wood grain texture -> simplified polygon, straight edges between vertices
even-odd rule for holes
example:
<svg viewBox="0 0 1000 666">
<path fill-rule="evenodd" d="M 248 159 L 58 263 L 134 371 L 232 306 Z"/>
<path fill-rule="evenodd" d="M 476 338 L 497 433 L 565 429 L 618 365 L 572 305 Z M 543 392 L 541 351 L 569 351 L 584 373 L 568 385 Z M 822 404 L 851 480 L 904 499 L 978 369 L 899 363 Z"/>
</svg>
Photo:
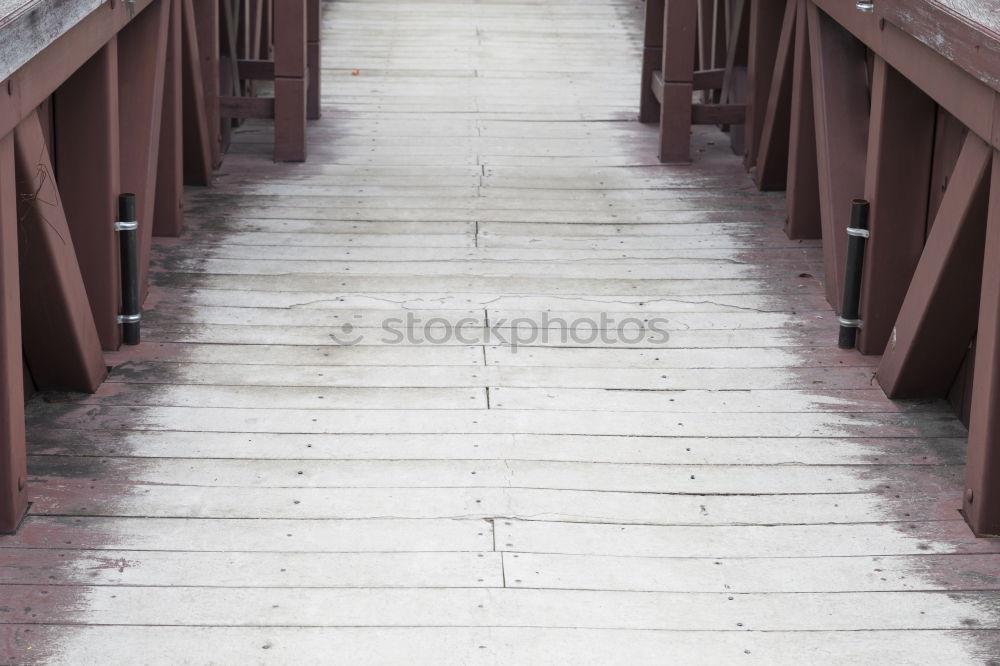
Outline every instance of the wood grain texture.
<svg viewBox="0 0 1000 666">
<path fill-rule="evenodd" d="M 836 320 L 825 301 L 821 246 L 783 236 L 783 197 L 759 192 L 714 127 L 694 130 L 690 166 L 659 166 L 657 129 L 634 121 L 641 56 L 642 6 L 629 0 L 339 2 L 323 4 L 323 118 L 310 124 L 309 163 L 274 165 L 270 124 L 249 121 L 233 132 L 233 148 L 213 189 L 189 193 L 183 236 L 155 239 L 144 345 L 107 355 L 111 376 L 96 395 L 47 392 L 27 405 L 31 511 L 18 535 L 0 539 L 0 661 L 67 663 L 663 664 L 984 663 L 1000 645 L 1000 541 L 974 539 L 959 516 L 966 431 L 942 401 L 890 401 L 876 388 L 873 359 L 835 349 Z M 661 321 L 666 340 L 623 339 L 618 323 Z M 403 319 L 398 332 L 421 339 L 387 340 L 384 322 Z"/>
</svg>

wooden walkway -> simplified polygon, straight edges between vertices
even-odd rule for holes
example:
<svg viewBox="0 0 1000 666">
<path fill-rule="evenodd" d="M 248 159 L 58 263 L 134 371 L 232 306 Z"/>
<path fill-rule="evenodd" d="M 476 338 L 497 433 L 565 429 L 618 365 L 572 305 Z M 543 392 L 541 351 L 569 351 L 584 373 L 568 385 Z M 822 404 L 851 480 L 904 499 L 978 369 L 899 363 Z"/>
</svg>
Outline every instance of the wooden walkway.
<svg viewBox="0 0 1000 666">
<path fill-rule="evenodd" d="M 189 231 L 178 241 L 160 240 L 143 346 L 108 360 L 116 369 L 96 396 L 47 395 L 29 404 L 33 506 L 19 535 L 0 538 L 0 662 L 83 664 L 871 664 L 983 664 L 1000 660 L 1000 542 L 973 539 L 958 512 L 965 431 L 943 403 L 889 402 L 872 383 L 873 359 L 835 349 L 835 319 L 823 299 L 820 247 L 782 236 L 782 196 L 756 192 L 721 133 L 698 131 L 694 167 L 656 166 L 656 129 L 635 123 L 641 3 L 630 0 L 335 1 L 325 11 L 325 119 L 313 125 L 307 165 L 271 165 L 268 126 L 244 126 L 215 189 L 189 193 Z M 539 339 L 543 313 L 572 322 L 589 317 L 606 335 L 562 340 L 552 320 L 547 343 Z M 409 315 L 439 344 L 397 343 L 382 323 Z M 669 333 L 629 342 L 609 330 L 630 316 Z M 517 347 L 503 343 L 516 331 L 537 338 Z"/>
</svg>

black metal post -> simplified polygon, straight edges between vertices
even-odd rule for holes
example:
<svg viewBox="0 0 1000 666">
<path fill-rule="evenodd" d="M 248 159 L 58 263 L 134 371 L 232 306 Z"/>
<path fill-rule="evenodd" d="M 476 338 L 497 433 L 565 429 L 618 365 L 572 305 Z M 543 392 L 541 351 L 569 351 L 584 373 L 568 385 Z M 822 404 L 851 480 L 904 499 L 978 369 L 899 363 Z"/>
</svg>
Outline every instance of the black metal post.
<svg viewBox="0 0 1000 666">
<path fill-rule="evenodd" d="M 140 324 L 141 318 L 139 286 L 138 237 L 138 225 L 136 209 L 136 198 L 134 194 L 129 193 L 119 196 L 119 221 L 114 225 L 119 234 L 122 293 L 122 314 L 118 317 L 123 329 L 123 342 L 127 345 L 138 345 L 140 341 Z"/>
<path fill-rule="evenodd" d="M 840 327 L 838 345 L 841 349 L 853 349 L 856 344 L 857 332 L 863 323 L 859 318 L 860 296 L 866 243 L 869 236 L 868 226 L 869 202 L 861 199 L 855 199 L 852 203 L 851 223 L 847 230 L 849 236 L 844 283 L 839 321 Z"/>
</svg>

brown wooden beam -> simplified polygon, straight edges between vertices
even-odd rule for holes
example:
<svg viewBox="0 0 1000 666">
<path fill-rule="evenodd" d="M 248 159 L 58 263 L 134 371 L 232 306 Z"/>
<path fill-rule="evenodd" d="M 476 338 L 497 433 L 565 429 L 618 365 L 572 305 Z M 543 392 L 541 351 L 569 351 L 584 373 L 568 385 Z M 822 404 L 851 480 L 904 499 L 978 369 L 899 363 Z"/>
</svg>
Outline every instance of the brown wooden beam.
<svg viewBox="0 0 1000 666">
<path fill-rule="evenodd" d="M 967 137 L 924 250 L 914 273 L 878 370 L 878 381 L 889 396 L 895 398 L 944 396 L 952 384 L 976 330 L 976 317 L 983 264 L 982 246 L 985 232 L 989 173 L 993 150 L 971 132 Z"/>
<path fill-rule="evenodd" d="M 701 70 L 715 69 L 713 48 L 715 39 L 714 32 L 714 17 L 716 0 L 698 0 L 697 5 L 697 41 L 698 45 L 697 54 L 697 67 Z"/>
<path fill-rule="evenodd" d="M 933 101 L 877 56 L 874 65 L 867 165 L 865 180 L 865 197 L 871 202 L 869 222 L 870 233 L 863 276 L 861 317 L 864 325 L 859 334 L 858 348 L 864 354 L 880 354 L 884 351 L 910 282 L 924 248 L 928 211 L 929 177 L 933 155 L 936 106 Z"/>
<path fill-rule="evenodd" d="M 863 44 L 810 3 L 807 11 L 811 54 L 819 192 L 827 300 L 835 309 L 839 309 L 845 266 L 847 242 L 846 228 L 849 221 L 852 200 L 863 195 L 869 113 L 866 54 Z"/>
<path fill-rule="evenodd" d="M 726 57 L 725 62 L 726 76 L 720 96 L 720 104 L 745 104 L 747 99 L 747 87 L 748 83 L 747 72 L 749 33 L 748 6 L 749 0 L 727 0 L 725 4 L 727 9 L 726 22 Z M 731 147 L 735 155 L 744 155 L 746 148 L 746 132 L 745 123 L 735 125 L 724 125 L 723 129 L 729 132 Z"/>
<path fill-rule="evenodd" d="M 260 45 L 255 57 L 264 60 L 273 60 L 273 0 L 261 0 L 262 6 Z"/>
<path fill-rule="evenodd" d="M 38 114 L 32 114 L 15 129 L 15 159 L 19 202 L 19 243 L 21 302 L 24 355 L 38 388 L 93 392 L 99 386 L 106 372 L 98 333 L 90 307 L 62 201 L 54 179 L 54 171 Z"/>
<path fill-rule="evenodd" d="M 692 83 L 695 90 L 720 90 L 724 84 L 725 74 L 725 70 L 720 67 L 715 69 L 709 69 L 694 71 L 693 76 Z"/>
<path fill-rule="evenodd" d="M 692 96 L 697 24 L 697 5 L 689 0 L 666 0 L 664 11 L 661 70 L 664 81 L 660 107 L 660 137 L 659 158 L 662 163 L 685 163 L 690 161 L 690 141 Z"/>
<path fill-rule="evenodd" d="M 219 91 L 220 96 L 240 97 L 244 94 L 238 72 L 239 53 L 237 40 L 239 0 L 215 0 L 218 7 L 219 24 L 218 61 Z M 243 121 L 222 115 L 220 119 L 220 129 L 221 149 L 223 153 L 228 152 L 231 142 L 233 128 Z"/>
<path fill-rule="evenodd" d="M 744 157 L 744 165 L 748 170 L 756 166 L 775 66 L 787 7 L 792 5 L 786 0 L 753 0 L 749 7 L 748 75 L 749 86 L 746 104 L 746 151 Z"/>
<path fill-rule="evenodd" d="M 18 526 L 27 508 L 26 480 L 27 476 L 25 434 L 24 399 L 18 245 L 18 211 L 15 175 L 13 138 L 8 135 L 0 138 L 0 533 L 12 533 Z"/>
<path fill-rule="evenodd" d="M 241 79 L 262 81 L 273 80 L 275 76 L 274 69 L 274 62 L 269 60 L 240 60 L 238 64 L 239 70 L 239 75 Z"/>
<path fill-rule="evenodd" d="M 211 167 L 217 167 L 222 161 L 222 141 L 221 130 L 223 121 L 220 116 L 219 99 L 221 95 L 220 76 L 220 42 L 219 38 L 220 20 L 218 3 L 210 0 L 191 0 L 198 47 L 202 71 L 201 77 L 209 144 L 212 150 Z"/>
<path fill-rule="evenodd" d="M 790 239 L 816 239 L 822 236 L 820 213 L 812 75 L 807 19 L 807 0 L 797 0 L 794 42 L 792 84 L 789 129 L 789 146 L 786 202 L 787 208 L 786 233 Z"/>
<path fill-rule="evenodd" d="M 751 172 L 760 190 L 780 190 L 786 188 L 788 163 L 795 32 L 798 2 L 789 0 L 786 5 L 776 53 L 774 66 L 758 144 L 756 162 Z"/>
<path fill-rule="evenodd" d="M 658 120 L 660 112 L 659 96 L 654 93 L 653 82 L 653 71 L 661 71 L 663 53 L 662 49 L 665 0 L 646 0 L 644 26 L 641 80 L 639 121 L 643 123 L 652 123 Z M 662 87 L 659 91 L 662 96 Z"/>
<path fill-rule="evenodd" d="M 183 225 L 183 187 L 184 183 L 183 164 L 183 129 L 182 76 L 183 72 L 182 55 L 182 0 L 170 0 L 168 23 L 169 27 L 165 63 L 158 161 L 156 169 L 155 198 L 152 235 L 176 237 L 180 235 Z"/>
<path fill-rule="evenodd" d="M 275 97 L 274 104 L 275 136 L 274 157 L 275 161 L 305 161 L 306 155 L 307 83 L 307 51 L 306 47 L 307 23 L 306 0 L 287 0 L 282 6 L 282 10 L 274 15 L 275 47 Z"/>
<path fill-rule="evenodd" d="M 321 118 L 321 99 L 322 77 L 321 49 L 322 27 L 322 8 L 320 0 L 307 0 L 307 61 L 308 83 L 307 117 L 314 120 Z"/>
<path fill-rule="evenodd" d="M 123 192 L 136 193 L 139 222 L 139 256 L 141 299 L 145 298 L 148 287 L 148 266 L 152 239 L 164 93 L 164 86 L 171 0 L 161 0 L 160 4 L 141 14 L 118 36 L 121 167 L 121 185 Z"/>
<path fill-rule="evenodd" d="M 997 259 L 1000 255 L 1000 153 L 994 152 L 992 160 L 992 176 L 985 247 L 985 256 L 990 259 L 984 262 L 975 357 L 975 366 L 970 414 L 970 425 L 963 508 L 964 514 L 975 534 L 983 536 L 1000 536 L 1000 263 Z"/>
<path fill-rule="evenodd" d="M 184 182 L 189 185 L 206 186 L 211 184 L 214 155 L 213 150 L 218 143 L 211 138 L 216 122 L 209 123 L 200 49 L 193 5 L 193 0 L 182 0 L 182 60 L 183 74 L 182 78 L 183 132 L 183 148 Z"/>
<path fill-rule="evenodd" d="M 220 102 L 220 107 L 223 117 L 230 118 L 275 119 L 275 100 L 271 98 L 247 97 L 221 97 Z"/>
<path fill-rule="evenodd" d="M 736 125 L 745 123 L 747 111 L 746 105 L 742 104 L 696 104 L 691 107 L 691 123 L 695 125 Z"/>
<path fill-rule="evenodd" d="M 106 350 L 117 350 L 121 341 L 121 331 L 117 319 L 120 309 L 121 290 L 118 239 L 113 224 L 117 217 L 117 200 L 121 190 L 120 178 L 118 61 L 117 40 L 113 39 L 73 75 L 57 92 L 54 99 L 55 142 L 59 189 L 87 294 L 102 346 Z"/>
</svg>

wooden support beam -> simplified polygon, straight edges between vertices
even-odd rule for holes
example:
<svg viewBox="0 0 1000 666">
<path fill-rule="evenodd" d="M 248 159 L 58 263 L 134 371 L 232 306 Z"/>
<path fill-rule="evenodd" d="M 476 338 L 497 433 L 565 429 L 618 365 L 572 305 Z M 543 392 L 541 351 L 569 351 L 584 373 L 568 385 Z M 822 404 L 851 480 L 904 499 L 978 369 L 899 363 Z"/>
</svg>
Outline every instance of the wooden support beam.
<svg viewBox="0 0 1000 666">
<path fill-rule="evenodd" d="M 724 83 L 725 74 L 725 70 L 721 68 L 711 69 L 699 70 L 694 72 L 692 81 L 694 89 L 703 91 L 708 90 L 721 90 Z"/>
<path fill-rule="evenodd" d="M 307 117 L 314 120 L 321 118 L 321 93 L 322 79 L 321 48 L 322 26 L 322 6 L 320 0 L 307 0 L 307 60 L 308 82 Z"/>
<path fill-rule="evenodd" d="M 169 23 L 165 64 L 161 124 L 158 161 L 156 171 L 155 200 L 153 218 L 153 236 L 180 236 L 183 225 L 183 130 L 182 75 L 183 71 L 182 56 L 182 0 L 170 0 Z"/>
<path fill-rule="evenodd" d="M 139 252 L 141 300 L 145 298 L 148 286 L 148 260 L 151 247 L 159 156 L 170 11 L 172 0 L 162 0 L 159 4 L 142 13 L 118 36 L 121 167 L 121 186 L 124 192 L 136 193 L 139 222 Z"/>
<path fill-rule="evenodd" d="M 861 317 L 864 325 L 859 334 L 858 348 L 864 354 L 883 354 L 912 277 L 924 248 L 928 211 L 929 177 L 933 155 L 936 107 L 933 101 L 878 56 L 874 63 L 867 165 L 865 180 L 865 197 L 871 202 L 869 222 L 870 234 L 863 276 Z"/>
<path fill-rule="evenodd" d="M 749 84 L 746 117 L 746 152 L 744 156 L 744 165 L 748 170 L 756 166 L 770 92 L 784 24 L 783 17 L 787 18 L 787 8 L 793 5 L 785 0 L 754 0 L 749 5 L 748 78 Z"/>
<path fill-rule="evenodd" d="M 724 68 L 726 72 L 721 98 L 722 103 L 727 103 L 735 99 L 733 94 L 735 69 L 742 59 L 741 49 L 745 45 L 741 43 L 742 39 L 746 0 L 734 0 L 726 5 L 727 9 L 725 27 L 726 44 L 725 51 L 725 64 Z"/>
<path fill-rule="evenodd" d="M 220 116 L 219 101 L 221 95 L 219 54 L 220 50 L 220 20 L 218 3 L 208 0 L 191 1 L 191 9 L 189 13 L 193 16 L 201 68 L 201 77 L 209 144 L 211 148 L 211 165 L 213 169 L 222 162 L 222 141 L 221 130 L 223 121 Z"/>
<path fill-rule="evenodd" d="M 273 60 L 273 0 L 261 0 L 262 6 L 261 31 L 259 49 L 254 57 L 263 60 Z"/>
<path fill-rule="evenodd" d="M 698 45 L 697 54 L 697 68 L 703 70 L 714 69 L 713 54 L 715 37 L 714 32 L 714 17 L 716 0 L 697 0 L 697 41 Z"/>
<path fill-rule="evenodd" d="M 0 138 L 0 533 L 12 533 L 18 526 L 27 508 L 26 480 L 27 476 L 25 434 L 24 399 L 18 245 L 18 211 L 15 175 L 13 137 L 8 135 Z"/>
<path fill-rule="evenodd" d="M 275 119 L 275 99 L 259 97 L 221 97 L 220 106 L 224 117 L 228 118 L 255 119 Z"/>
<path fill-rule="evenodd" d="M 992 162 L 992 175 L 984 256 L 990 259 L 984 262 L 975 357 L 975 366 L 970 415 L 970 425 L 963 508 L 964 515 L 975 533 L 982 536 L 1000 536 L 1000 263 L 997 259 L 1000 255 L 1000 152 L 994 151 Z"/>
<path fill-rule="evenodd" d="M 895 398 L 945 396 L 954 379 L 976 331 L 978 301 L 983 265 L 982 247 L 985 231 L 989 175 L 993 149 L 973 134 L 969 133 L 902 305 L 878 370 L 878 381 L 889 396 Z"/>
<path fill-rule="evenodd" d="M 817 164 L 811 57 L 808 35 L 807 8 L 808 0 L 797 0 L 793 54 L 793 64 L 789 132 L 789 144 L 786 198 L 787 208 L 786 233 L 790 239 L 821 239 L 819 192 Z"/>
<path fill-rule="evenodd" d="M 725 62 L 726 76 L 720 96 L 720 104 L 745 104 L 747 97 L 747 62 L 749 37 L 748 4 L 749 0 L 727 0 L 726 31 L 726 57 Z M 729 132 L 731 148 L 736 155 L 743 155 L 746 149 L 746 133 L 744 123 L 735 125 L 724 125 L 723 129 Z"/>
<path fill-rule="evenodd" d="M 244 93 L 238 73 L 238 13 L 240 0 L 217 0 L 219 23 L 218 27 L 219 31 L 219 60 L 218 64 L 220 97 L 242 97 Z M 220 131 L 221 149 L 223 153 L 228 152 L 230 146 L 234 122 L 233 118 L 222 115 L 220 119 Z M 242 119 L 236 119 L 238 124 Z"/>
<path fill-rule="evenodd" d="M 307 66 L 307 52 L 306 45 L 307 23 L 306 0 L 287 0 L 282 6 L 282 10 L 274 15 L 275 47 L 275 99 L 274 103 L 275 135 L 274 160 L 279 161 L 304 161 L 306 156 L 307 84 L 306 72 Z"/>
<path fill-rule="evenodd" d="M 15 131 L 15 158 L 19 203 L 18 209 L 21 307 L 24 355 L 38 388 L 94 392 L 106 374 L 99 336 L 90 307 L 62 201 L 54 179 L 54 171 L 37 112 L 24 120 Z"/>
<path fill-rule="evenodd" d="M 661 70 L 664 82 L 660 107 L 660 137 L 659 158 L 662 163 L 686 163 L 690 161 L 691 112 L 697 24 L 697 5 L 689 0 L 666 0 L 664 11 Z"/>
<path fill-rule="evenodd" d="M 184 183 L 189 185 L 206 186 L 211 184 L 213 166 L 215 141 L 210 138 L 216 122 L 209 123 L 203 74 L 193 0 L 181 0 L 182 18 L 182 60 L 183 74 L 182 78 L 183 150 Z"/>
<path fill-rule="evenodd" d="M 274 62 L 270 60 L 240 60 L 238 64 L 240 79 L 260 81 L 273 80 L 275 76 L 274 69 Z"/>
<path fill-rule="evenodd" d="M 786 189 L 789 145 L 795 33 L 797 14 L 797 2 L 787 1 L 775 58 L 774 66 L 757 149 L 756 163 L 751 172 L 760 190 L 779 190 Z"/>
<path fill-rule="evenodd" d="M 743 124 L 746 118 L 747 108 L 745 104 L 696 104 L 691 107 L 691 124 L 698 125 L 734 125 Z"/>
<path fill-rule="evenodd" d="M 644 123 L 658 122 L 660 110 L 659 96 L 654 94 L 653 79 L 653 73 L 661 70 L 663 54 L 662 48 L 663 40 L 663 26 L 665 6 L 665 0 L 646 0 L 644 26 L 641 81 L 639 122 Z M 659 88 L 661 95 L 663 88 Z"/>
<path fill-rule="evenodd" d="M 808 7 L 809 39 L 810 39 L 819 190 L 827 300 L 835 309 L 839 309 L 845 268 L 847 241 L 846 229 L 848 225 L 852 200 L 863 195 L 869 112 L 866 51 L 861 42 L 810 3 Z"/>
<path fill-rule="evenodd" d="M 121 290 L 118 239 L 113 224 L 117 217 L 117 200 L 121 190 L 120 180 L 118 59 L 117 40 L 113 39 L 77 71 L 57 92 L 54 99 L 55 142 L 59 189 L 81 272 L 102 347 L 106 350 L 117 350 L 121 341 L 121 331 L 117 319 L 120 309 Z"/>
</svg>

